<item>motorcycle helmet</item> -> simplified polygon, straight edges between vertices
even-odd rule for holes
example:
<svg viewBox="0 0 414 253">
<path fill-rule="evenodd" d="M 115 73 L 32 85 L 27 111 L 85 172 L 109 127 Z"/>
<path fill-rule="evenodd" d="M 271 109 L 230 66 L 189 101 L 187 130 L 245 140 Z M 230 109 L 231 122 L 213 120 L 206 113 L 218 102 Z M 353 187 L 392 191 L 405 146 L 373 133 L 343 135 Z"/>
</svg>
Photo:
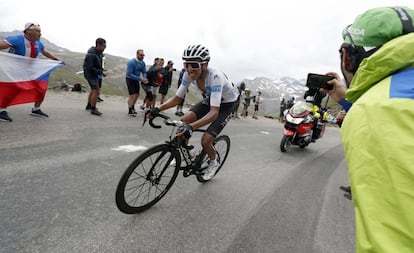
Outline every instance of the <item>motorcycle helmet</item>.
<svg viewBox="0 0 414 253">
<path fill-rule="evenodd" d="M 314 101 L 314 97 L 312 96 L 307 96 L 305 99 L 305 101 L 309 103 L 313 103 Z"/>
</svg>

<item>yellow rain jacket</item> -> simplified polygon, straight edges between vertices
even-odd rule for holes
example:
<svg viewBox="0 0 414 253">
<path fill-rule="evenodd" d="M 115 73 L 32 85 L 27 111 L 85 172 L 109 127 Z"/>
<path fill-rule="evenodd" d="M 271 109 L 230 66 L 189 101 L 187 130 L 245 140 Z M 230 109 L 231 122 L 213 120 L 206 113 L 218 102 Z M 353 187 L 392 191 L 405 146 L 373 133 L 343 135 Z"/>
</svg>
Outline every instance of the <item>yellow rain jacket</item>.
<svg viewBox="0 0 414 253">
<path fill-rule="evenodd" d="M 362 61 L 350 85 L 346 98 L 353 104 L 343 122 L 341 132 L 351 185 L 353 201 L 355 207 L 356 229 L 356 244 L 358 253 L 414 253 L 414 247 L 414 32 L 394 39 L 385 44 L 375 53 Z"/>
</svg>

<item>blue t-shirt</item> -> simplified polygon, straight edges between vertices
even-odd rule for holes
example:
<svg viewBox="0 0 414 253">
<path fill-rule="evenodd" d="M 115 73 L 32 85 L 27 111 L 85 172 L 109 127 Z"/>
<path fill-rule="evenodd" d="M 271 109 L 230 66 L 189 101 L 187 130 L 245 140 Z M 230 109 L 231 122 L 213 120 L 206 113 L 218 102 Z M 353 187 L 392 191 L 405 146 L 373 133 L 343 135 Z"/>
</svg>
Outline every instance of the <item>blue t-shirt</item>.
<svg viewBox="0 0 414 253">
<path fill-rule="evenodd" d="M 142 73 L 142 77 L 147 77 L 146 66 L 146 65 L 144 61 L 140 61 L 135 58 L 133 58 L 128 61 L 127 66 L 126 73 L 126 77 L 140 82 L 141 76 Z"/>
<path fill-rule="evenodd" d="M 30 57 L 33 49 L 34 51 L 34 58 L 37 58 L 40 52 L 44 50 L 44 46 L 42 42 L 41 41 L 37 41 L 33 42 L 33 46 L 32 48 L 31 42 L 24 37 L 24 35 L 14 35 L 16 36 L 12 36 L 6 37 L 5 41 L 11 46 L 9 52 L 15 54 L 23 56 Z"/>
</svg>

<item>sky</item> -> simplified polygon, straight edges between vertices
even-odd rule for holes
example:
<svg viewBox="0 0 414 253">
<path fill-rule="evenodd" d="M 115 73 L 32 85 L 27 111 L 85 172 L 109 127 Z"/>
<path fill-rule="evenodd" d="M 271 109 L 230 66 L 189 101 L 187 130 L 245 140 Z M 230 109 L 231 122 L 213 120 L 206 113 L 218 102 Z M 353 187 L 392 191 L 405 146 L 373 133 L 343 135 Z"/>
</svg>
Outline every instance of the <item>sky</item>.
<svg viewBox="0 0 414 253">
<path fill-rule="evenodd" d="M 132 1 L 128 0 L 108 1 L 84 0 L 59 1 L 41 0 L 36 1 L 28 0 L 0 0 L 0 31 L 23 30 L 25 22 L 38 22 L 42 29 L 42 36 L 57 45 L 75 52 L 86 53 L 87 49 L 94 45 L 96 38 L 101 37 L 108 43 L 105 53 L 129 58 L 133 58 L 137 49 L 144 49 L 146 65 L 152 64 L 154 57 L 161 57 L 173 61 L 177 69 L 183 68 L 181 56 L 184 49 L 191 44 L 202 44 L 210 50 L 211 60 L 208 66 L 224 71 L 235 84 L 246 78 L 263 77 L 274 79 L 286 76 L 304 80 L 309 72 L 323 74 L 330 71 L 340 72 L 338 50 L 342 40 L 341 33 L 344 27 L 352 23 L 356 16 L 371 8 L 386 6 L 407 6 L 414 9 L 413 0 L 390 1 L 386 0 L 356 0 L 340 1 L 318 0 L 274 1 L 270 0 L 240 1 L 210 0 L 206 1 L 194 0 L 171 1 L 163 0 Z"/>
</svg>

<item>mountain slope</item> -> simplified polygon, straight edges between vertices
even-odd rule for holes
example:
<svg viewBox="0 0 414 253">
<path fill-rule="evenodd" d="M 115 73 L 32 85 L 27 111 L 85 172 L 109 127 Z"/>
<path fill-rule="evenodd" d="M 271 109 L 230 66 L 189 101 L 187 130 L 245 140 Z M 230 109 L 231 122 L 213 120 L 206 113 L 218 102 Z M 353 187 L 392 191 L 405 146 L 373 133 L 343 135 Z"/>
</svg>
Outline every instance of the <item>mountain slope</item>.
<svg viewBox="0 0 414 253">
<path fill-rule="evenodd" d="M 275 80 L 264 77 L 259 77 L 252 79 L 244 79 L 247 88 L 253 91 L 254 95 L 258 90 L 262 91 L 263 102 L 260 107 L 261 113 L 274 116 L 279 115 L 280 98 L 284 97 L 288 99 L 292 97 L 296 99 L 301 99 L 306 88 L 304 79 L 299 80 L 289 77 L 285 77 Z M 52 73 L 49 82 L 49 87 L 59 86 L 63 83 L 71 85 L 75 83 L 80 83 L 88 87 L 87 81 L 84 78 L 82 72 L 82 66 L 85 53 L 73 52 L 68 49 L 63 48 L 56 45 L 42 37 L 41 40 L 44 44 L 46 49 L 64 61 L 65 65 Z M 127 96 L 128 94 L 125 82 L 125 71 L 128 59 L 123 57 L 105 54 L 106 60 L 105 69 L 107 69 L 107 75 L 104 80 L 101 92 L 104 94 Z M 191 88 L 186 98 L 186 103 L 194 103 L 199 100 L 200 96 L 196 90 Z M 167 98 L 175 94 L 179 72 L 178 70 L 173 73 L 173 81 L 169 92 Z M 2 40 L 6 37 L 11 35 L 20 34 L 20 31 L 15 31 L 11 32 L 0 32 L 0 39 Z M 252 110 L 253 106 L 248 109 Z"/>
</svg>

